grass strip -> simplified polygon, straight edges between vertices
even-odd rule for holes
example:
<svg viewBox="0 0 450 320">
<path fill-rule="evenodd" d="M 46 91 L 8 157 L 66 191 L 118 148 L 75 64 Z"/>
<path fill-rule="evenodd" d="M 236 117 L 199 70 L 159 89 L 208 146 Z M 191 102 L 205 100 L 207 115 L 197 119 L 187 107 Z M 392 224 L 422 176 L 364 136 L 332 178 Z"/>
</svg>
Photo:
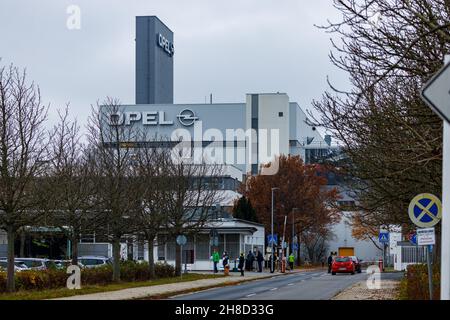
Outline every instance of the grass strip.
<svg viewBox="0 0 450 320">
<path fill-rule="evenodd" d="M 225 277 L 222 275 L 217 275 L 203 274 L 189 273 L 180 278 L 181 277 L 162 278 L 148 281 L 130 282 L 124 282 L 105 285 L 91 285 L 83 286 L 82 289 L 76 290 L 70 290 L 66 288 L 41 290 L 23 290 L 13 293 L 4 293 L 0 294 L 0 300 L 35 300 L 50 299 L 74 296 L 88 294 L 114 291 L 133 288 L 169 284 L 206 279 L 218 278 Z"/>
</svg>

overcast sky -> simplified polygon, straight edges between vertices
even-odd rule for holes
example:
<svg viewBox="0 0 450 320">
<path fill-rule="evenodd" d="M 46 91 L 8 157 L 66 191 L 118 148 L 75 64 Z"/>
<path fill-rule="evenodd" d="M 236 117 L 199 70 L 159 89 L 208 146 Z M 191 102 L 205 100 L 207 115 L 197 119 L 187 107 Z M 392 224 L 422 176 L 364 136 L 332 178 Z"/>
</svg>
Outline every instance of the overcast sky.
<svg viewBox="0 0 450 320">
<path fill-rule="evenodd" d="M 12 63 L 28 70 L 29 78 L 39 84 L 45 102 L 50 103 L 50 120 L 55 121 L 57 109 L 70 102 L 72 113 L 83 125 L 90 111 L 90 105 L 107 96 L 117 97 L 124 103 L 131 104 L 135 102 L 135 15 L 157 15 L 174 33 L 175 54 L 174 59 L 175 103 L 204 103 L 209 94 L 213 92 L 214 102 L 245 102 L 245 93 L 270 92 L 285 92 L 304 109 L 310 108 L 312 99 L 318 99 L 327 87 L 326 80 L 327 75 L 335 83 L 344 85 L 347 81 L 345 75 L 332 66 L 327 58 L 330 48 L 330 35 L 317 28 L 313 24 L 325 24 L 327 19 L 337 20 L 339 16 L 329 0 L 308 1 L 304 0 L 136 0 L 0 0 L 0 49 L 1 65 Z M 71 5 L 77 5 L 81 11 L 81 28 L 73 30 L 67 29 L 67 8 Z"/>
</svg>

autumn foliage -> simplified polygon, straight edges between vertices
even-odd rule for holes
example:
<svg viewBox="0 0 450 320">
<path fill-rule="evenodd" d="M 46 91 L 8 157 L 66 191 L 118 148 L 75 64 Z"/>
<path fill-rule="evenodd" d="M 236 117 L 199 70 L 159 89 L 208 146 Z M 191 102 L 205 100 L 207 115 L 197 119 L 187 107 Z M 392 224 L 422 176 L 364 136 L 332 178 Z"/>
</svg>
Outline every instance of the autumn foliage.
<svg viewBox="0 0 450 320">
<path fill-rule="evenodd" d="M 296 234 L 313 230 L 317 231 L 327 229 L 330 224 L 339 220 L 339 211 L 335 205 L 339 197 L 336 189 L 327 187 L 327 181 L 323 174 L 323 168 L 316 165 L 305 165 L 299 156 L 280 156 L 279 161 L 279 171 L 274 175 L 262 175 L 252 176 L 248 178 L 241 191 L 250 201 L 257 214 L 258 220 L 265 225 L 266 231 L 271 229 L 271 189 L 275 187 L 280 189 L 274 191 L 274 233 L 282 235 L 285 216 L 289 217 L 287 221 L 286 240 L 290 242 L 292 226 L 292 219 L 295 218 L 294 222 Z"/>
</svg>

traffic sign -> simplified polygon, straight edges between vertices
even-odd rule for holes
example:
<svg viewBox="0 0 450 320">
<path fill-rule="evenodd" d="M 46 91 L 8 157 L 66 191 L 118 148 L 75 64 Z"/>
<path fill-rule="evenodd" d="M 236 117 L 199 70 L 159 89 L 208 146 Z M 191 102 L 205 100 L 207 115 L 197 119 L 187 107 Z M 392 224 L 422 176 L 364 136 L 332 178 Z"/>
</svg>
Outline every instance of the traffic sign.
<svg viewBox="0 0 450 320">
<path fill-rule="evenodd" d="M 402 234 L 399 232 L 390 232 L 389 235 L 389 248 L 390 252 L 393 252 L 397 247 L 397 243 L 402 240 Z"/>
<path fill-rule="evenodd" d="M 298 244 L 297 243 L 293 243 L 292 246 L 292 250 L 298 250 Z"/>
<path fill-rule="evenodd" d="M 275 233 L 272 237 L 272 235 L 268 235 L 267 238 L 268 243 L 270 244 L 274 243 L 272 244 L 276 244 L 278 241 L 277 236 Z"/>
<path fill-rule="evenodd" d="M 177 244 L 181 246 L 185 245 L 187 243 L 187 239 L 185 235 L 178 235 L 176 239 Z"/>
<path fill-rule="evenodd" d="M 450 91 L 449 93 L 450 85 L 450 64 L 447 64 L 439 70 L 425 85 L 421 92 L 422 99 L 429 105 L 432 110 L 436 113 L 445 121 L 450 122 Z"/>
<path fill-rule="evenodd" d="M 431 108 L 435 112 L 444 120 L 443 126 L 442 161 L 442 189 L 443 209 L 445 213 L 439 212 L 440 216 L 444 215 L 445 217 L 442 222 L 441 235 L 441 277 L 440 282 L 441 288 L 440 296 L 441 300 L 450 300 L 450 250 L 449 246 L 450 242 L 450 219 L 449 215 L 450 185 L 450 166 L 448 156 L 450 152 L 450 102 L 449 98 L 450 92 L 450 55 L 445 55 L 444 60 L 444 65 L 425 85 L 421 92 L 422 98 Z M 432 270 L 430 262 L 430 249 L 427 256 L 428 266 L 430 301 L 432 298 L 432 283 L 431 279 Z M 418 227 L 427 227 L 436 224 L 434 220 L 430 225 Z"/>
<path fill-rule="evenodd" d="M 416 245 L 417 245 L 417 235 L 416 233 L 412 233 L 410 234 L 409 234 L 408 238 L 411 243 L 411 244 Z"/>
<path fill-rule="evenodd" d="M 389 241 L 389 233 L 387 232 L 380 232 L 379 235 L 379 242 L 382 243 L 388 243 Z"/>
<path fill-rule="evenodd" d="M 413 199 L 410 203 L 408 212 L 410 218 L 413 223 L 419 227 L 424 228 L 432 227 L 437 224 L 440 220 L 442 216 L 442 208 L 441 201 L 437 197 L 432 194 L 426 193 L 422 193 L 413 198 Z"/>
<path fill-rule="evenodd" d="M 425 228 L 421 229 L 417 229 L 417 241 L 418 245 L 434 245 L 435 243 L 435 229 L 433 228 Z"/>
</svg>

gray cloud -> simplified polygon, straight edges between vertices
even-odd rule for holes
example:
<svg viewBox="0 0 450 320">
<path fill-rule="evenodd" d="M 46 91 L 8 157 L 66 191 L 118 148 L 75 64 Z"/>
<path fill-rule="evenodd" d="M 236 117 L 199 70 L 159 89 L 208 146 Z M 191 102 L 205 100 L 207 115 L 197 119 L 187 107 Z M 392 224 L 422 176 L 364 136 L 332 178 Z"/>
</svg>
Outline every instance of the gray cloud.
<svg viewBox="0 0 450 320">
<path fill-rule="evenodd" d="M 308 108 L 312 99 L 317 99 L 326 88 L 326 76 L 330 75 L 335 82 L 345 84 L 347 79 L 328 62 L 328 53 L 330 49 L 329 35 L 313 26 L 338 17 L 329 0 L 310 1 L 294 0 L 238 0 L 222 1 L 200 0 L 136 0 L 132 1 L 90 0 L 42 0 L 38 1 L 12 0 L 3 0 L 0 5 L 0 28 L 2 35 L 0 46 L 1 64 L 12 63 L 27 68 L 30 78 L 40 85 L 45 101 L 51 103 L 50 120 L 56 119 L 56 109 L 61 107 L 67 102 L 71 102 L 71 113 L 85 124 L 91 105 L 107 96 L 119 97 L 123 103 L 134 103 L 135 15 L 156 15 L 175 32 L 175 103 L 203 103 L 212 92 L 215 102 L 242 102 L 248 92 L 285 92 L 304 108 Z M 73 3 L 81 8 L 81 30 L 67 30 L 67 7 Z"/>
</svg>

